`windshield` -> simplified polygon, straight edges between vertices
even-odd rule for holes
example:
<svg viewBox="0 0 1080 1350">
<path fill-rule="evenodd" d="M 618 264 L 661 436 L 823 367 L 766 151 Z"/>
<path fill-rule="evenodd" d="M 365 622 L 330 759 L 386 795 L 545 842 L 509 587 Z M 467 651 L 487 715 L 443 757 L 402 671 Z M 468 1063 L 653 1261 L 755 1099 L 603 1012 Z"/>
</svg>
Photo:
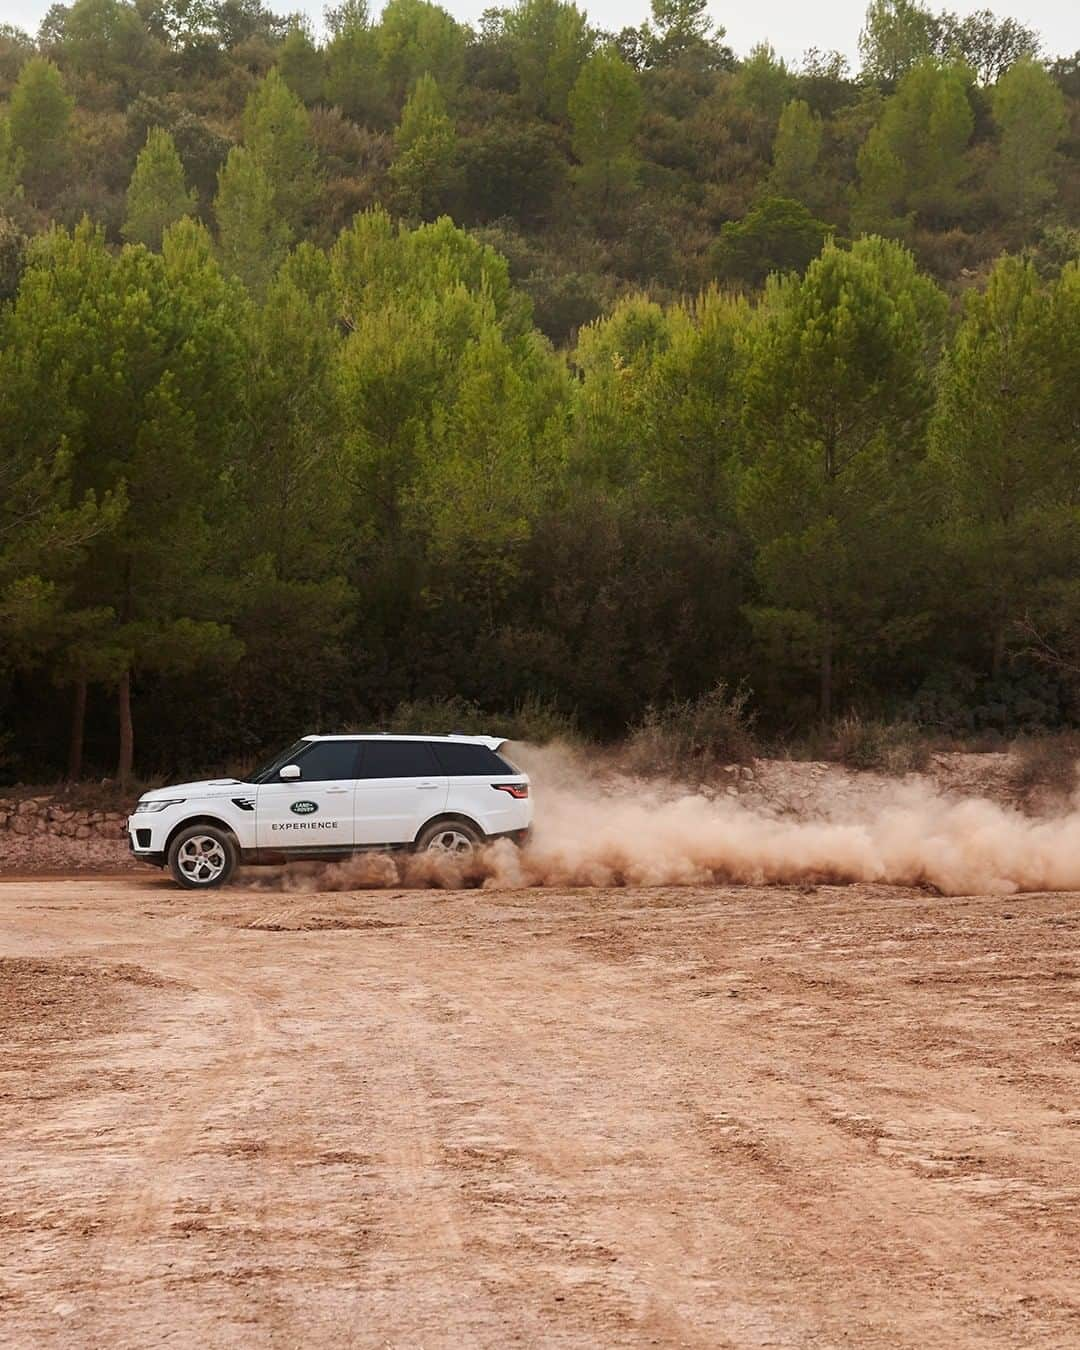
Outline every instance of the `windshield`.
<svg viewBox="0 0 1080 1350">
<path fill-rule="evenodd" d="M 250 772 L 243 775 L 241 781 L 256 783 L 261 783 L 275 777 L 280 768 L 287 764 L 292 763 L 309 744 L 306 740 L 300 739 L 258 766 Z"/>
</svg>

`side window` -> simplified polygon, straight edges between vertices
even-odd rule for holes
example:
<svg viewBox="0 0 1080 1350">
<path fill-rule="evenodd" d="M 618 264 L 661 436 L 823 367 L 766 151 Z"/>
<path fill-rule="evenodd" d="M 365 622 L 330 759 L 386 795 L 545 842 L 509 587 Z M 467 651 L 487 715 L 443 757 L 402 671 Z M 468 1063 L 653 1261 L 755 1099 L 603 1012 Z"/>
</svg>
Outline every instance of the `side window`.
<svg viewBox="0 0 1080 1350">
<path fill-rule="evenodd" d="M 446 742 L 432 743 L 432 748 L 445 774 L 449 776 L 469 776 L 498 777 L 515 772 L 494 752 L 484 745 Z"/>
<path fill-rule="evenodd" d="M 421 741 L 372 740 L 364 742 L 360 760 L 359 778 L 367 779 L 424 777 L 442 773 L 432 755 L 429 745 Z"/>
<path fill-rule="evenodd" d="M 355 741 L 323 741 L 312 743 L 311 748 L 296 761 L 301 769 L 301 780 L 305 782 L 318 782 L 338 780 L 350 780 L 356 777 L 356 766 L 359 743 Z"/>
</svg>

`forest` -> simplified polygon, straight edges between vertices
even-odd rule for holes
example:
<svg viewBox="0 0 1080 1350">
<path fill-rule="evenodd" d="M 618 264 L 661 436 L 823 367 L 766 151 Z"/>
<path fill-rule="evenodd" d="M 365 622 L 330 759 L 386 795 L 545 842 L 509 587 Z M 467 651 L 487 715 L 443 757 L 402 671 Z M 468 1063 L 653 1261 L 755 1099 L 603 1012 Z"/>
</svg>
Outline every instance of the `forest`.
<svg viewBox="0 0 1080 1350">
<path fill-rule="evenodd" d="M 815 49 L 790 66 L 767 44 L 735 54 L 700 0 L 653 0 L 649 22 L 610 34 L 565 0 L 522 0 L 468 28 L 430 0 L 390 0 L 377 16 L 358 0 L 328 11 L 323 33 L 248 0 L 82 0 L 52 6 L 35 36 L 0 26 L 0 782 L 212 770 L 309 732 L 374 727 L 456 709 L 493 727 L 553 725 L 612 740 L 664 709 L 725 695 L 768 736 L 788 739 L 856 712 L 959 737 L 1052 731 L 1080 717 L 1080 54 L 1047 53 L 1033 30 L 987 11 L 963 18 L 906 0 L 871 0 L 859 38 L 859 65 Z"/>
</svg>

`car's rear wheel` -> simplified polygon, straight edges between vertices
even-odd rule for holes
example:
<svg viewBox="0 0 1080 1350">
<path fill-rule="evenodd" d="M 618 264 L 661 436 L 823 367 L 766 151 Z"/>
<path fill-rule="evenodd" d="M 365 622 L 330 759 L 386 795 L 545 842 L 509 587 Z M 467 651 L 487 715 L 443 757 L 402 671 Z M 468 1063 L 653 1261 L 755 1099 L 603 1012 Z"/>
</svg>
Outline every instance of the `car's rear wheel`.
<svg viewBox="0 0 1080 1350">
<path fill-rule="evenodd" d="M 425 828 L 417 839 L 416 848 L 418 852 L 425 852 L 450 857 L 467 858 L 471 856 L 483 841 L 481 834 L 471 825 L 458 821 L 443 821 L 433 823 Z"/>
<path fill-rule="evenodd" d="M 235 839 L 226 831 L 211 825 L 196 824 L 179 832 L 173 840 L 168 850 L 168 864 L 173 878 L 180 886 L 191 889 L 207 889 L 225 884 L 232 876 L 238 863 L 238 851 Z"/>
</svg>

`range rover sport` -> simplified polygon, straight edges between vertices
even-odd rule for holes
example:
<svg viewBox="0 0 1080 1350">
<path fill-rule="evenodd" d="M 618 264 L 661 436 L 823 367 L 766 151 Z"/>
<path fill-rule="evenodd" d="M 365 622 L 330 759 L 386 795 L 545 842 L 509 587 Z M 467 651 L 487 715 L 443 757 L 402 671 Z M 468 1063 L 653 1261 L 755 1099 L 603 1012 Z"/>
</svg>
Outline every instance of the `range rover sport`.
<svg viewBox="0 0 1080 1350">
<path fill-rule="evenodd" d="M 365 850 L 408 849 L 466 856 L 483 842 L 500 836 L 522 841 L 532 822 L 529 779 L 500 753 L 503 739 L 484 736 L 308 735 L 244 778 L 187 783 L 146 792 L 127 821 L 131 847 L 136 858 L 169 870 L 177 883 L 188 888 L 210 888 L 227 882 L 239 864 L 280 863 L 295 859 L 334 860 Z"/>
</svg>

